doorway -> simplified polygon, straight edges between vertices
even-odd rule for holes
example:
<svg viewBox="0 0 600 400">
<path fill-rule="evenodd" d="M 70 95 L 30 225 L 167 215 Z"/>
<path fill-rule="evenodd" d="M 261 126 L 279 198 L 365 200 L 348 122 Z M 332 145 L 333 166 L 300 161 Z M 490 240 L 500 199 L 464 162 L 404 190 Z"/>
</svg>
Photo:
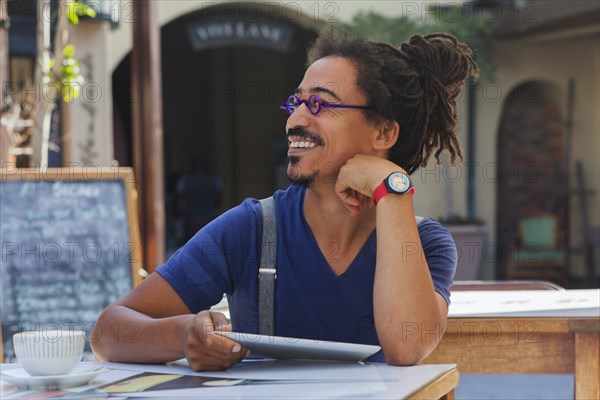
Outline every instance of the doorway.
<svg viewBox="0 0 600 400">
<path fill-rule="evenodd" d="M 251 13 L 243 10 L 244 4 L 231 3 L 201 9 L 178 18 L 161 27 L 162 61 L 165 196 L 168 255 L 188 240 L 192 231 L 184 225 L 190 219 L 185 210 L 193 210 L 197 203 L 200 208 L 214 208 L 198 218 L 198 228 L 213 217 L 237 205 L 247 197 L 266 197 L 287 184 L 283 168 L 287 146 L 284 133 L 287 114 L 279 109 L 279 105 L 301 82 L 306 66 L 306 49 L 317 36 L 317 31 L 273 11 L 273 6 L 263 9 L 270 11 L 256 13 L 256 2 Z M 131 90 L 114 99 L 115 156 L 121 165 L 132 165 L 130 104 L 135 91 Z M 113 72 L 113 88 L 127 88 L 130 67 L 129 54 Z M 189 190 L 192 175 L 198 176 L 193 187 L 202 193 L 192 194 Z"/>
<path fill-rule="evenodd" d="M 497 279 L 505 279 L 511 251 L 518 245 L 519 238 L 518 225 L 520 218 L 541 213 L 549 213 L 557 218 L 558 246 L 566 248 L 567 207 L 569 191 L 566 185 L 566 158 L 564 125 L 558 99 L 558 90 L 550 83 L 538 81 L 530 81 L 519 85 L 510 92 L 504 105 L 498 138 L 498 157 L 500 176 L 497 189 L 497 228 L 498 252 Z"/>
</svg>

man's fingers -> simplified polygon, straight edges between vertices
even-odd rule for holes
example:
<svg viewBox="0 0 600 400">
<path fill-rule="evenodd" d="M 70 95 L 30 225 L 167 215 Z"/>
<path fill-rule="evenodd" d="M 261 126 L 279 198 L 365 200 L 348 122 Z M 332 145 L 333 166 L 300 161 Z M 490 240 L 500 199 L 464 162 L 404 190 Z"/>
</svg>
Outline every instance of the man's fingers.
<svg viewBox="0 0 600 400">
<path fill-rule="evenodd" d="M 214 324 L 212 320 L 209 315 L 205 314 L 201 313 L 197 314 L 197 317 L 194 319 L 193 324 L 194 336 L 198 337 L 201 342 L 204 343 L 208 340 L 208 336 L 212 334 L 215 330 Z"/>
<path fill-rule="evenodd" d="M 187 355 L 189 359 L 205 360 L 206 356 L 216 359 L 222 360 L 231 363 L 236 363 L 242 360 L 247 355 L 247 349 L 243 348 L 240 344 L 215 333 L 207 334 L 207 338 L 206 342 L 199 342 L 191 347 L 190 347 Z"/>
<path fill-rule="evenodd" d="M 202 354 L 201 356 L 193 359 L 187 359 L 192 369 L 196 371 L 216 371 L 228 369 L 241 360 L 235 359 L 227 359 L 209 354 Z"/>
<path fill-rule="evenodd" d="M 243 348 L 240 344 L 224 336 L 218 334 L 219 330 L 231 330 L 228 322 L 223 313 L 203 311 L 196 315 L 191 325 L 186 329 L 187 333 L 184 352 L 194 370 L 199 371 L 224 370 L 241 361 L 247 355 L 247 349 Z"/>
<path fill-rule="evenodd" d="M 212 319 L 215 330 L 230 331 L 231 331 L 231 327 L 229 322 L 224 314 L 217 312 L 211 311 L 210 314 L 211 319 Z"/>
<path fill-rule="evenodd" d="M 214 332 L 207 340 L 206 351 L 213 355 L 217 356 L 230 358 L 231 357 L 235 358 L 240 353 L 245 349 L 238 343 L 230 339 L 220 335 Z"/>
</svg>

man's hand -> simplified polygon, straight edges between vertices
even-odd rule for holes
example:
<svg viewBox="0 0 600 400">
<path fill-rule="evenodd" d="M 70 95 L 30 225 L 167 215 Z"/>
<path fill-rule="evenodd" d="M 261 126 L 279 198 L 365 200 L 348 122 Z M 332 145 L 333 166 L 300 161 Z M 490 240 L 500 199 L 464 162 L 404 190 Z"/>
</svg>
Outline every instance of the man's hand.
<svg viewBox="0 0 600 400">
<path fill-rule="evenodd" d="M 379 157 L 358 154 L 351 158 L 341 167 L 336 184 L 336 192 L 339 196 L 352 216 L 358 216 L 363 209 L 374 207 L 373 198 L 373 192 L 389 174 L 395 171 L 403 171 L 402 168 L 390 161 Z"/>
<path fill-rule="evenodd" d="M 210 311 L 202 311 L 193 317 L 185 328 L 184 349 L 184 353 L 191 367 L 195 371 L 215 371 L 227 369 L 239 362 L 247 355 L 247 349 L 245 349 L 239 344 L 223 336 L 213 333 L 216 331 L 231 331 L 231 328 L 226 318 L 222 313 Z"/>
</svg>

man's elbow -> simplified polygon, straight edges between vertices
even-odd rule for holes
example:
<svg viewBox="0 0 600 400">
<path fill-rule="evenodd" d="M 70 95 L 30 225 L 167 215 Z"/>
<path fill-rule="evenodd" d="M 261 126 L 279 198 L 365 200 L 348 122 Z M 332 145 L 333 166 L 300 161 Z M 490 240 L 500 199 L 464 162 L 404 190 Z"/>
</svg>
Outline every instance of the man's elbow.
<svg viewBox="0 0 600 400">
<path fill-rule="evenodd" d="M 387 364 L 397 366 L 406 366 L 415 365 L 428 356 L 435 348 L 435 344 L 431 345 L 427 343 L 422 345 L 404 346 L 399 346 L 388 351 L 384 350 L 385 359 Z"/>
<path fill-rule="evenodd" d="M 110 350 L 110 346 L 107 341 L 108 334 L 106 336 L 108 319 L 110 319 L 109 314 L 111 313 L 113 305 L 106 308 L 101 314 L 95 324 L 90 337 L 90 346 L 94 355 L 98 361 L 111 361 Z"/>
<path fill-rule="evenodd" d="M 413 354 L 399 353 L 400 354 L 393 353 L 389 355 L 385 354 L 386 363 L 390 365 L 397 366 L 408 366 L 416 364 L 423 358 Z"/>
<path fill-rule="evenodd" d="M 96 346 L 98 345 L 91 344 L 91 349 L 94 356 L 97 361 L 102 362 L 109 362 L 111 361 L 108 355 L 104 354 L 104 353 L 101 346 Z"/>
</svg>

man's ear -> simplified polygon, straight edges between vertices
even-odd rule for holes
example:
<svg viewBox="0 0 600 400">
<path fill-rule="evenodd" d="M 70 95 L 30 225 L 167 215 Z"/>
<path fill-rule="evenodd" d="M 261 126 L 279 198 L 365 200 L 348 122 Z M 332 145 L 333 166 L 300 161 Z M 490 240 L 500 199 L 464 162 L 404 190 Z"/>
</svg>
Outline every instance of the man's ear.
<svg viewBox="0 0 600 400">
<path fill-rule="evenodd" d="M 400 129 L 398 121 L 387 121 L 382 124 L 377 136 L 374 138 L 373 145 L 376 150 L 387 150 L 394 146 L 398 139 Z"/>
</svg>

